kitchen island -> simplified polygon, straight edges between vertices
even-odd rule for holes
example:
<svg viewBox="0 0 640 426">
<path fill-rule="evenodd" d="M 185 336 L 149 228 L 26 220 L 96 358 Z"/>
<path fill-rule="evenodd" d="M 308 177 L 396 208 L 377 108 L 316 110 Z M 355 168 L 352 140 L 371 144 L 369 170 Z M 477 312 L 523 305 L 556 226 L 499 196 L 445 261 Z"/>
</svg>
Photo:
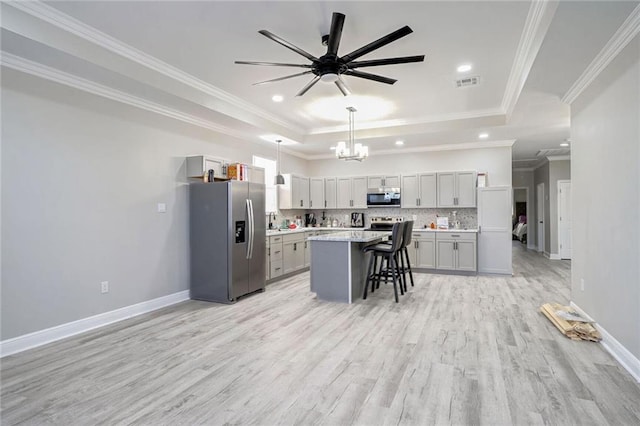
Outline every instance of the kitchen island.
<svg viewBox="0 0 640 426">
<path fill-rule="evenodd" d="M 311 237 L 307 238 L 311 243 L 310 287 L 312 292 L 315 292 L 318 298 L 324 300 L 351 303 L 358 298 L 362 297 L 366 280 L 368 261 L 370 254 L 365 254 L 362 250 L 367 246 L 378 243 L 390 236 L 392 232 L 358 231 L 346 231 Z"/>
</svg>

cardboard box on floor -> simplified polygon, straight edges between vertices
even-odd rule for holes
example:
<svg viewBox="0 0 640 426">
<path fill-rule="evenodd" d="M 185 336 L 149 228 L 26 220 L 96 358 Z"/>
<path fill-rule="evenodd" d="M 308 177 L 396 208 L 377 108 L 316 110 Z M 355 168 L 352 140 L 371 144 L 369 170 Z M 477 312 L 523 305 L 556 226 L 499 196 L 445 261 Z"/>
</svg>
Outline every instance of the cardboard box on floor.
<svg viewBox="0 0 640 426">
<path fill-rule="evenodd" d="M 566 336 L 573 340 L 579 340 L 600 341 L 602 338 L 600 334 L 593 325 L 587 322 L 574 321 L 570 321 L 558 316 L 556 312 L 561 311 L 574 313 L 570 307 L 561 305 L 556 303 L 546 303 L 541 306 L 540 311 Z"/>
</svg>

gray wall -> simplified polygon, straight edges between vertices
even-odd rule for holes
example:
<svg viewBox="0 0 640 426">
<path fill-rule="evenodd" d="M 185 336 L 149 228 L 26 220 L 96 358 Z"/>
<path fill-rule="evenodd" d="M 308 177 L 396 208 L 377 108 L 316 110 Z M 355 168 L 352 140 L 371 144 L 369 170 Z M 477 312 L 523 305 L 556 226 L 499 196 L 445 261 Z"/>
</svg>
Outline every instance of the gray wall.
<svg viewBox="0 0 640 426">
<path fill-rule="evenodd" d="M 572 149 L 573 243 L 572 278 L 572 300 L 592 317 L 638 359 L 640 354 L 640 218 L 640 38 L 636 34 L 635 39 L 623 50 L 572 105 L 571 121 Z M 580 284 L 584 278 L 584 292 Z"/>
<path fill-rule="evenodd" d="M 543 217 L 545 231 L 544 234 L 544 247 L 541 248 L 546 254 L 550 253 L 550 198 L 549 171 L 549 163 L 546 163 L 534 170 L 534 185 L 536 188 L 538 184 L 543 183 L 544 185 L 544 219 Z M 536 245 L 540 251 L 540 243 L 537 239 L 537 231 L 536 233 Z M 539 221 L 539 217 L 535 219 Z M 537 210 L 537 204 L 536 206 L 536 212 Z"/>
<path fill-rule="evenodd" d="M 185 290 L 189 287 L 187 192 L 184 163 L 186 155 L 207 154 L 250 163 L 252 153 L 275 158 L 274 147 L 250 143 L 185 125 L 176 121 L 11 71 L 2 68 L 2 270 L 1 340 L 7 339 Z M 283 154 L 290 171 L 306 172 L 306 162 Z M 110 293 L 100 294 L 100 281 L 110 281 Z M 167 213 L 156 213 L 157 203 L 167 203 Z"/>
</svg>

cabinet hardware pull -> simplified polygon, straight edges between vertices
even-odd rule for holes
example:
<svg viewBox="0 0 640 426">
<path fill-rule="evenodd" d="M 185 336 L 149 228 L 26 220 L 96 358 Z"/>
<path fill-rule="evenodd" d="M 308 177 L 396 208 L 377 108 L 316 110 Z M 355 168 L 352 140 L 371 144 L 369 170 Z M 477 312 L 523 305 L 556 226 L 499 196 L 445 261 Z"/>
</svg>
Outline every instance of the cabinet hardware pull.
<svg viewBox="0 0 640 426">
<path fill-rule="evenodd" d="M 278 267 L 274 269 L 277 271 L 281 269 L 281 268 Z"/>
<path fill-rule="evenodd" d="M 312 200 L 310 200 L 310 207 L 312 207 Z"/>
<path fill-rule="evenodd" d="M 327 202 L 325 199 L 324 204 L 325 208 L 327 206 Z"/>
</svg>

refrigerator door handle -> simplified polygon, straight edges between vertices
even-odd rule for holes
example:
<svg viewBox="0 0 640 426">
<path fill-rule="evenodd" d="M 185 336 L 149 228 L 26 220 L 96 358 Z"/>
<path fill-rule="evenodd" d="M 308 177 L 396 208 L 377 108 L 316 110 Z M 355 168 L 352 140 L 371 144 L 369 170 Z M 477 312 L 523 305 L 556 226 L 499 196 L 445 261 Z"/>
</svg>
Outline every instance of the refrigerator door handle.
<svg viewBox="0 0 640 426">
<path fill-rule="evenodd" d="M 247 213 L 248 231 L 248 237 L 247 248 L 246 259 L 251 259 L 252 251 L 253 237 L 252 239 L 253 228 L 252 217 L 252 213 L 251 200 L 247 199 L 246 202 Z"/>
</svg>

